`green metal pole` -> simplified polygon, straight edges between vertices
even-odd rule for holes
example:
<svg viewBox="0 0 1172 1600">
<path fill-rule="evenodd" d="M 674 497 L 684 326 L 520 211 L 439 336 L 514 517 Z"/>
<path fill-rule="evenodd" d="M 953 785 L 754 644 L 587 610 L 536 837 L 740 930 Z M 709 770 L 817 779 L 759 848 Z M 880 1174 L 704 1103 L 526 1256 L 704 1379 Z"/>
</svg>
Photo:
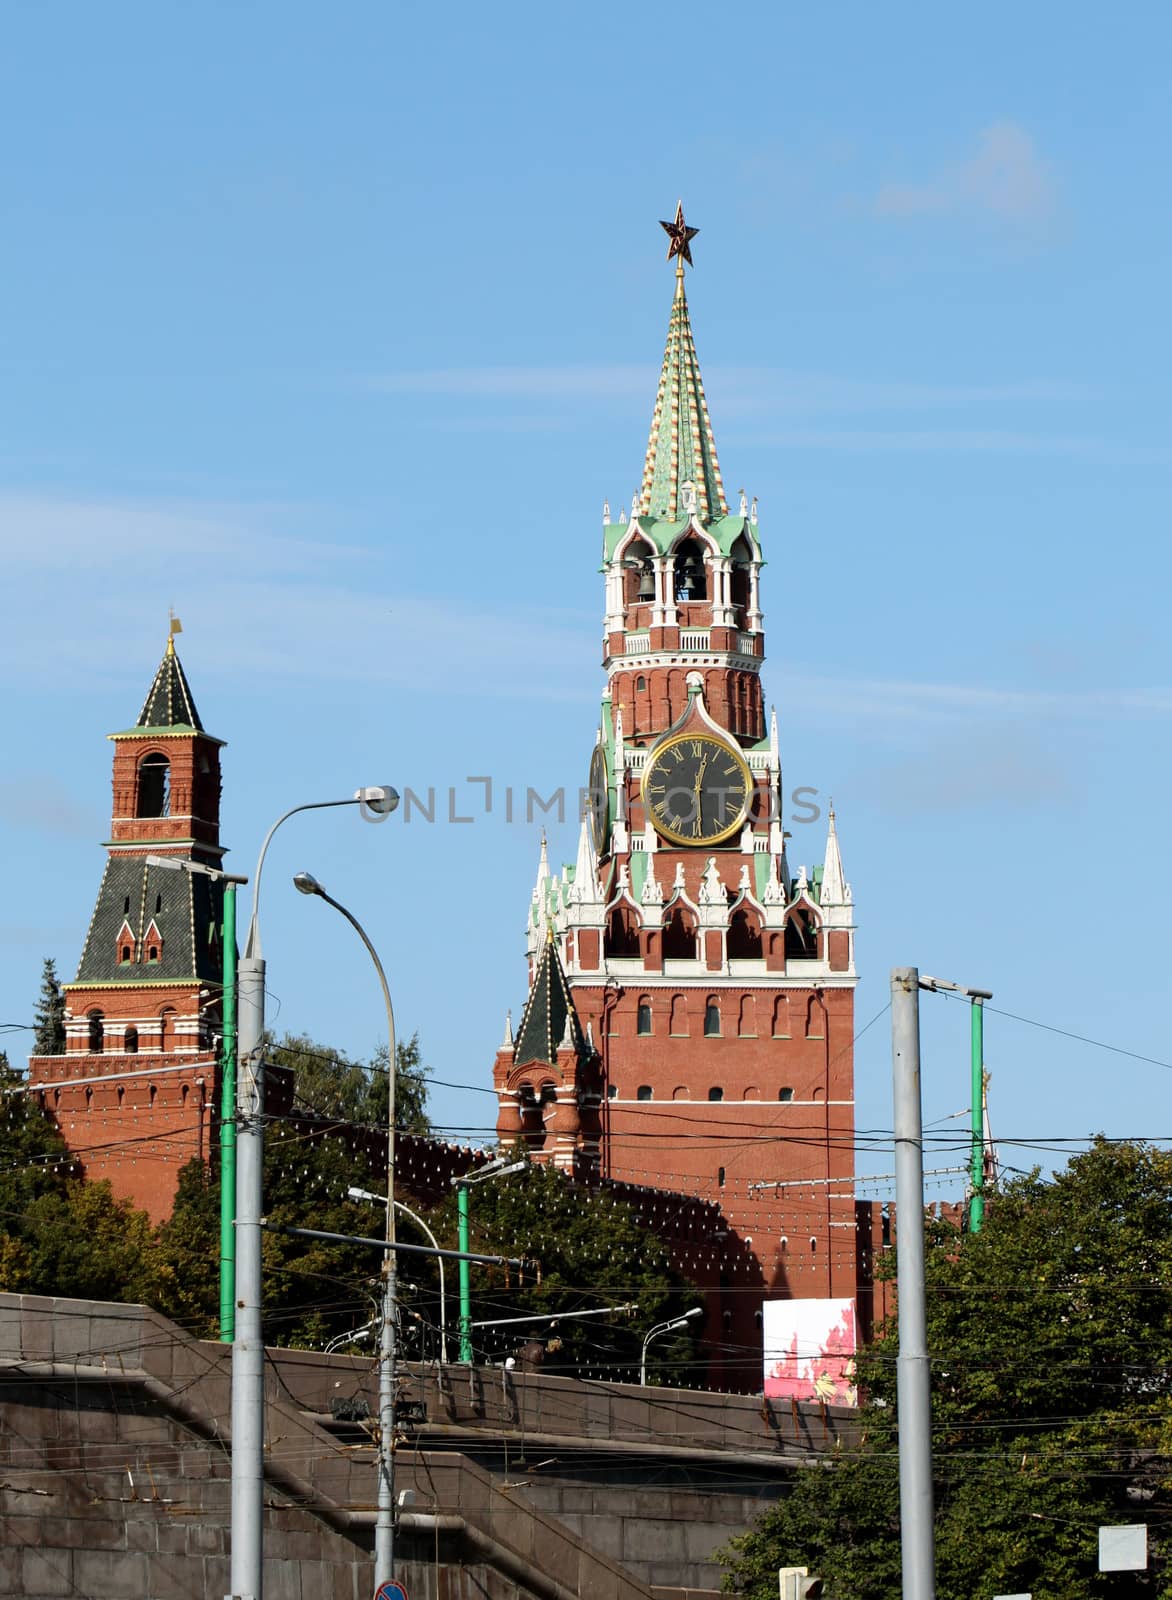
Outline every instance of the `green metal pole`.
<svg viewBox="0 0 1172 1600">
<path fill-rule="evenodd" d="M 468 1260 L 462 1258 L 459 1262 L 459 1360 L 463 1363 L 472 1363 L 473 1351 L 471 1333 L 470 1268 Z M 458 1237 L 458 1249 L 466 1255 L 469 1250 L 469 1186 L 460 1182 L 457 1186 Z"/>
<path fill-rule="evenodd" d="M 224 886 L 223 919 L 223 965 L 220 1142 L 220 1342 L 233 1343 L 235 1330 L 236 1095 L 237 1039 L 236 1004 L 237 973 L 236 926 L 236 885 L 227 881 Z"/>
<path fill-rule="evenodd" d="M 983 1000 L 975 997 L 971 1002 L 971 1126 L 972 1133 L 971 1152 L 969 1231 L 973 1234 L 980 1232 L 984 1210 L 984 1105 L 983 1022 Z"/>
</svg>

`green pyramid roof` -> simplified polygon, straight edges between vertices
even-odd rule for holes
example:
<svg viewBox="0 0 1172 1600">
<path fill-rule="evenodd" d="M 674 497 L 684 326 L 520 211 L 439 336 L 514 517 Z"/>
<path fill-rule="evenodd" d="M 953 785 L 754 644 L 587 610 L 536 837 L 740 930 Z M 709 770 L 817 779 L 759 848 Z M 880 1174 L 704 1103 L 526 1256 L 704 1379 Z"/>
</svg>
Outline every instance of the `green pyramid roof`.
<svg viewBox="0 0 1172 1600">
<path fill-rule="evenodd" d="M 703 523 L 725 517 L 728 511 L 691 328 L 682 265 L 677 271 L 676 288 L 642 481 L 639 514 L 675 522 L 689 515 L 682 492 L 685 483 L 692 482 L 695 490 L 695 513 Z"/>
<path fill-rule="evenodd" d="M 136 723 L 137 728 L 161 729 L 181 728 L 204 732 L 184 671 L 174 648 L 173 638 L 169 638 L 166 650 Z"/>
<path fill-rule="evenodd" d="M 590 1054 L 573 1002 L 553 937 L 547 937 L 515 1040 L 514 1061 L 518 1067 L 534 1061 L 556 1066 L 558 1047 L 565 1036 L 568 1018 L 570 1039 L 576 1054 L 582 1057 Z"/>
</svg>

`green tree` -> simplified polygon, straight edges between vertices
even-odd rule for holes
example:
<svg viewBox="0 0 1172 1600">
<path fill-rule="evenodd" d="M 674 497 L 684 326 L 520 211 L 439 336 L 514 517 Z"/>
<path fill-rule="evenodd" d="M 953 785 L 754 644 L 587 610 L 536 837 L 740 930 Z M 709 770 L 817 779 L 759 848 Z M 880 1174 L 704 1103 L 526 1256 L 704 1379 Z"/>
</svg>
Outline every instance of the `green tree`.
<svg viewBox="0 0 1172 1600">
<path fill-rule="evenodd" d="M 1164 1528 L 1172 1506 L 1172 1156 L 1143 1143 L 1112 1144 L 1100 1139 L 1048 1182 L 1035 1173 L 1012 1181 L 993 1200 L 980 1235 L 966 1236 L 943 1224 L 930 1225 L 927 1263 L 929 1351 L 931 1355 L 938 1592 L 941 1600 L 971 1600 L 971 1596 L 1030 1591 L 1037 1600 L 1066 1600 L 1073 1594 L 1115 1597 L 1168 1593 Z M 859 1362 L 865 1395 L 858 1448 L 828 1467 L 799 1472 L 788 1494 L 721 1554 L 728 1567 L 726 1588 L 757 1600 L 775 1600 L 778 1566 L 803 1563 L 824 1576 L 834 1600 L 886 1600 L 900 1588 L 896 1384 L 897 1328 L 888 1325 Z M 1152 1564 L 1146 1574 L 1098 1574 L 1097 1527 L 1120 1523 L 1148 1522 Z"/>
<path fill-rule="evenodd" d="M 515 1269 L 473 1267 L 471 1282 L 473 1320 L 574 1312 L 633 1302 L 634 1313 L 556 1324 L 510 1325 L 473 1331 L 474 1348 L 494 1360 L 531 1340 L 547 1343 L 543 1364 L 547 1370 L 628 1380 L 637 1378 L 643 1334 L 654 1324 L 671 1318 L 698 1303 L 697 1293 L 671 1268 L 666 1247 L 656 1234 L 638 1224 L 630 1207 L 606 1192 L 573 1181 L 551 1165 L 530 1165 L 522 1172 L 473 1186 L 470 1193 L 470 1244 L 472 1251 L 530 1260 L 540 1265 L 519 1275 Z M 651 1348 L 648 1372 L 661 1381 L 684 1382 L 694 1375 L 695 1324 Z M 455 1195 L 442 1206 L 436 1224 L 443 1244 L 456 1245 Z"/>
<path fill-rule="evenodd" d="M 41 987 L 34 1015 L 35 1035 L 32 1054 L 39 1056 L 53 1056 L 63 1054 L 66 1046 L 65 1017 L 65 1001 L 52 958 L 45 958 L 43 965 Z"/>
</svg>

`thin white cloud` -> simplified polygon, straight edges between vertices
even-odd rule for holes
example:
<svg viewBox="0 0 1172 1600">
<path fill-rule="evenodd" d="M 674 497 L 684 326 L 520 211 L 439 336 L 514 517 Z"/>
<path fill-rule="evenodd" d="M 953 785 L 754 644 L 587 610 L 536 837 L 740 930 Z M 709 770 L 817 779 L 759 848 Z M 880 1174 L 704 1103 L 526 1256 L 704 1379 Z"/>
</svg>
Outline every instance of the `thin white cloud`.
<svg viewBox="0 0 1172 1600">
<path fill-rule="evenodd" d="M 943 170 L 938 176 L 924 183 L 885 183 L 875 196 L 874 209 L 878 215 L 895 219 L 945 215 L 992 220 L 1005 224 L 1035 228 L 1050 222 L 1058 210 L 1058 191 L 1051 164 L 1043 158 L 1029 132 L 1013 121 L 998 121 L 979 133 L 976 150 L 970 157 Z"/>
</svg>

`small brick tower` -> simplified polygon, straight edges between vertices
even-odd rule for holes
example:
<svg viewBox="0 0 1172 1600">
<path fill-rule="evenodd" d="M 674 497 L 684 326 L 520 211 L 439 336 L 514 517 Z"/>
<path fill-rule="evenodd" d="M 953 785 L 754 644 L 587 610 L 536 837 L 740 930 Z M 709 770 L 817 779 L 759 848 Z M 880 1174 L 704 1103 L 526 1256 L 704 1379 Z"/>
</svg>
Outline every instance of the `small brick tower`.
<svg viewBox="0 0 1172 1600">
<path fill-rule="evenodd" d="M 30 1060 L 30 1086 L 40 1092 L 89 1179 L 110 1179 L 116 1195 L 128 1197 L 157 1221 L 170 1213 L 180 1167 L 195 1156 L 208 1160 L 218 1087 L 214 1040 L 219 1021 L 222 971 L 222 886 L 207 876 L 150 864 L 150 856 L 219 867 L 220 751 L 223 742 L 204 732 L 172 636 L 135 726 L 109 736 L 113 743 L 113 813 L 106 865 L 75 981 L 64 986 L 67 1008 L 66 1054 Z"/>
<path fill-rule="evenodd" d="M 718 1290 L 722 1344 L 746 1370 L 760 1371 L 760 1304 L 764 1297 L 851 1298 L 860 1288 L 853 1182 L 853 1067 L 854 915 L 831 808 L 822 867 L 791 869 L 776 714 L 766 719 L 760 674 L 764 653 L 758 506 L 742 493 L 735 512 L 726 502 L 692 334 L 681 258 L 642 480 L 630 517 L 603 517 L 605 690 L 576 862 L 552 876 L 544 845 L 528 923 L 531 1002 L 553 967 L 567 986 L 574 1023 L 589 1050 L 572 1073 L 548 1050 L 541 1062 L 507 1037 L 496 1059 L 500 1138 L 526 1141 L 536 1158 L 718 1202 L 733 1234 Z"/>
</svg>

